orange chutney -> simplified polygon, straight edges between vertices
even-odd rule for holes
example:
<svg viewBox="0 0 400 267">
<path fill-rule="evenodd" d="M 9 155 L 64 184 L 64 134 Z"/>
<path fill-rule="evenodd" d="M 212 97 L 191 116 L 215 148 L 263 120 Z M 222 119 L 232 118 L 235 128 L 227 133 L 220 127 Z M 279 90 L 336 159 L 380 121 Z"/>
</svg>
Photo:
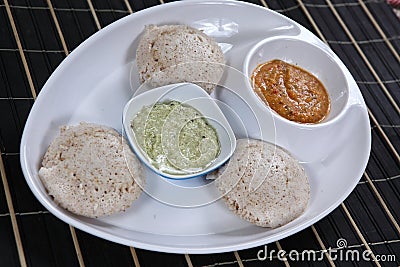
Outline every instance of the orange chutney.
<svg viewBox="0 0 400 267">
<path fill-rule="evenodd" d="M 297 66 L 276 59 L 259 65 L 254 70 L 251 77 L 253 87 L 256 93 L 276 112 L 283 117 L 289 120 L 302 123 L 317 123 L 323 120 L 329 112 L 330 108 L 330 101 L 329 96 L 323 84 L 312 74 Z"/>
</svg>

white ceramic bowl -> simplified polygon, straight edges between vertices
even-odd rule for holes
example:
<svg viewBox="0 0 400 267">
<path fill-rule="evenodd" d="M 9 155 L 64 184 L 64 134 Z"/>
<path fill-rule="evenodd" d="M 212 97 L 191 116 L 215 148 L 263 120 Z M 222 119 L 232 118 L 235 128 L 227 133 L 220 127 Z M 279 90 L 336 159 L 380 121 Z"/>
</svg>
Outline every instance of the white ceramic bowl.
<svg viewBox="0 0 400 267">
<path fill-rule="evenodd" d="M 236 145 L 236 141 L 234 133 L 227 120 L 218 106 L 210 96 L 200 87 L 194 84 L 188 83 L 180 83 L 159 87 L 140 94 L 132 98 L 126 105 L 123 112 L 123 129 L 132 148 L 142 162 L 156 173 L 164 177 L 174 179 L 187 179 L 197 177 L 205 174 L 217 168 L 228 160 L 234 152 Z M 146 153 L 140 146 L 131 127 L 131 121 L 135 116 L 143 107 L 150 106 L 158 102 L 172 101 L 172 99 L 191 106 L 199 111 L 207 120 L 210 125 L 216 130 L 220 144 L 220 152 L 216 159 L 206 168 L 198 172 L 190 172 L 182 174 L 172 174 L 161 171 L 153 165 Z"/>
<path fill-rule="evenodd" d="M 253 47 L 246 56 L 243 67 L 245 75 L 251 77 L 253 71 L 258 65 L 275 59 L 279 59 L 291 64 L 296 65 L 316 76 L 323 84 L 327 90 L 331 101 L 330 111 L 326 118 L 320 122 L 315 124 L 301 124 L 306 127 L 318 127 L 322 125 L 336 121 L 344 112 L 346 104 L 348 100 L 349 91 L 346 77 L 341 66 L 340 59 L 326 46 L 318 42 L 311 42 L 289 36 L 279 36 L 262 40 Z M 290 124 L 299 125 L 300 123 L 288 120 L 272 110 L 274 117 L 278 120 L 283 120 Z M 253 87 L 249 78 L 246 84 L 248 88 L 253 91 Z"/>
</svg>

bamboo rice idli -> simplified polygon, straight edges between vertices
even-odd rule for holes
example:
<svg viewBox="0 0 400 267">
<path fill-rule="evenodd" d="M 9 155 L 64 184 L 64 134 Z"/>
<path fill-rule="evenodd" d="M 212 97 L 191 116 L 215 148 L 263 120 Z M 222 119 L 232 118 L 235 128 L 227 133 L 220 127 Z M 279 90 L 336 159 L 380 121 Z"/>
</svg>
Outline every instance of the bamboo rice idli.
<svg viewBox="0 0 400 267">
<path fill-rule="evenodd" d="M 302 214 L 307 207 L 310 197 L 310 188 L 307 176 L 303 168 L 298 161 L 282 149 L 272 144 L 263 141 L 251 139 L 239 139 L 234 153 L 229 162 L 212 174 L 207 178 L 216 178 L 215 183 L 228 207 L 237 215 L 243 219 L 260 226 L 274 228 L 288 223 Z"/>
<path fill-rule="evenodd" d="M 197 84 L 210 93 L 214 90 L 223 73 L 224 56 L 222 50 L 213 39 L 197 29 L 184 25 L 164 25 L 160 26 L 152 25 L 148 25 L 145 29 L 138 46 L 136 54 L 137 65 L 140 77 L 142 83 L 148 80 L 152 86 L 156 87 L 169 84 L 181 82 L 192 82 Z"/>
<path fill-rule="evenodd" d="M 64 208 L 76 214 L 91 217 L 103 216 L 126 210 L 141 194 L 141 188 L 144 184 L 144 171 L 142 165 L 130 149 L 127 143 L 118 132 L 111 128 L 99 125 L 87 123 L 82 123 L 75 126 L 65 126 L 60 129 L 60 135 L 53 140 L 44 156 L 39 172 L 39 176 L 49 194 L 53 197 L 55 202 Z"/>
</svg>

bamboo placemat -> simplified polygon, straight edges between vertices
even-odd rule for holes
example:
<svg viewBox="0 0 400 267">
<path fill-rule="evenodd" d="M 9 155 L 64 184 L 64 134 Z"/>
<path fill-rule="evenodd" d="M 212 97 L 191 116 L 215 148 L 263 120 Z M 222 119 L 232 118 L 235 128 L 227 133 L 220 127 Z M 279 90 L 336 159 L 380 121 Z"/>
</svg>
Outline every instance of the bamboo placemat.
<svg viewBox="0 0 400 267">
<path fill-rule="evenodd" d="M 400 22 L 390 6 L 384 0 L 336 0 L 298 0 L 282 1 L 272 0 L 248 1 L 277 11 L 293 19 L 312 31 L 332 48 L 349 69 L 356 80 L 368 106 L 373 141 L 371 155 L 366 171 L 352 194 L 332 213 L 321 221 L 297 234 L 268 245 L 268 250 L 283 250 L 287 252 L 261 261 L 258 257 L 265 246 L 240 251 L 206 255 L 185 255 L 161 253 L 123 246 L 93 236 L 69 226 L 56 218 L 43 208 L 30 191 L 22 174 L 19 161 L 19 144 L 25 121 L 40 89 L 51 74 L 64 58 L 84 40 L 103 27 L 120 18 L 148 7 L 163 4 L 168 1 L 106 0 L 0 0 L 0 170 L 2 181 L 0 188 L 0 266 L 210 266 L 400 266 L 400 168 L 399 164 L 400 130 L 399 100 L 400 96 Z M 344 241 L 347 247 L 341 251 L 358 251 L 359 255 L 368 250 L 371 261 L 361 260 L 352 261 L 341 258 L 339 252 L 334 253 L 336 248 L 343 246 Z M 290 250 L 313 253 L 319 258 L 308 260 L 292 260 L 289 254 Z"/>
</svg>

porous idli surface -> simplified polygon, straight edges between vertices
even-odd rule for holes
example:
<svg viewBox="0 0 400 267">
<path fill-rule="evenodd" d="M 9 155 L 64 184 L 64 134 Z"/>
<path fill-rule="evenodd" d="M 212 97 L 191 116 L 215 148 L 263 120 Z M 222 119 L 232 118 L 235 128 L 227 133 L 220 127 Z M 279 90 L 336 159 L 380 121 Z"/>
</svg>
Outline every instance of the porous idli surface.
<svg viewBox="0 0 400 267">
<path fill-rule="evenodd" d="M 209 37 L 201 31 L 185 25 L 163 25 L 161 26 L 151 25 L 146 26 L 139 42 L 136 54 L 136 60 L 141 82 L 148 81 L 153 87 L 182 82 L 189 82 L 196 83 L 209 93 L 213 91 L 223 74 L 224 55 L 221 49 L 213 38 Z"/>
<path fill-rule="evenodd" d="M 305 210 L 308 204 L 310 197 L 310 188 L 308 179 L 304 169 L 293 156 L 281 148 L 272 144 L 260 140 L 250 139 L 238 139 L 235 151 L 229 162 L 215 172 L 210 174 L 208 178 L 215 179 L 215 184 L 223 196 L 223 198 L 230 210 L 243 219 L 260 226 L 274 228 L 281 226 L 288 223 L 301 215 Z"/>
<path fill-rule="evenodd" d="M 114 129 L 100 125 L 88 123 L 81 123 L 78 125 L 61 127 L 59 135 L 53 140 L 44 156 L 39 173 L 40 178 L 49 195 L 53 197 L 57 204 L 73 213 L 89 217 L 97 217 L 109 215 L 117 212 L 124 211 L 140 196 L 144 182 L 144 170 L 141 163 L 136 157 L 123 137 Z"/>
</svg>

